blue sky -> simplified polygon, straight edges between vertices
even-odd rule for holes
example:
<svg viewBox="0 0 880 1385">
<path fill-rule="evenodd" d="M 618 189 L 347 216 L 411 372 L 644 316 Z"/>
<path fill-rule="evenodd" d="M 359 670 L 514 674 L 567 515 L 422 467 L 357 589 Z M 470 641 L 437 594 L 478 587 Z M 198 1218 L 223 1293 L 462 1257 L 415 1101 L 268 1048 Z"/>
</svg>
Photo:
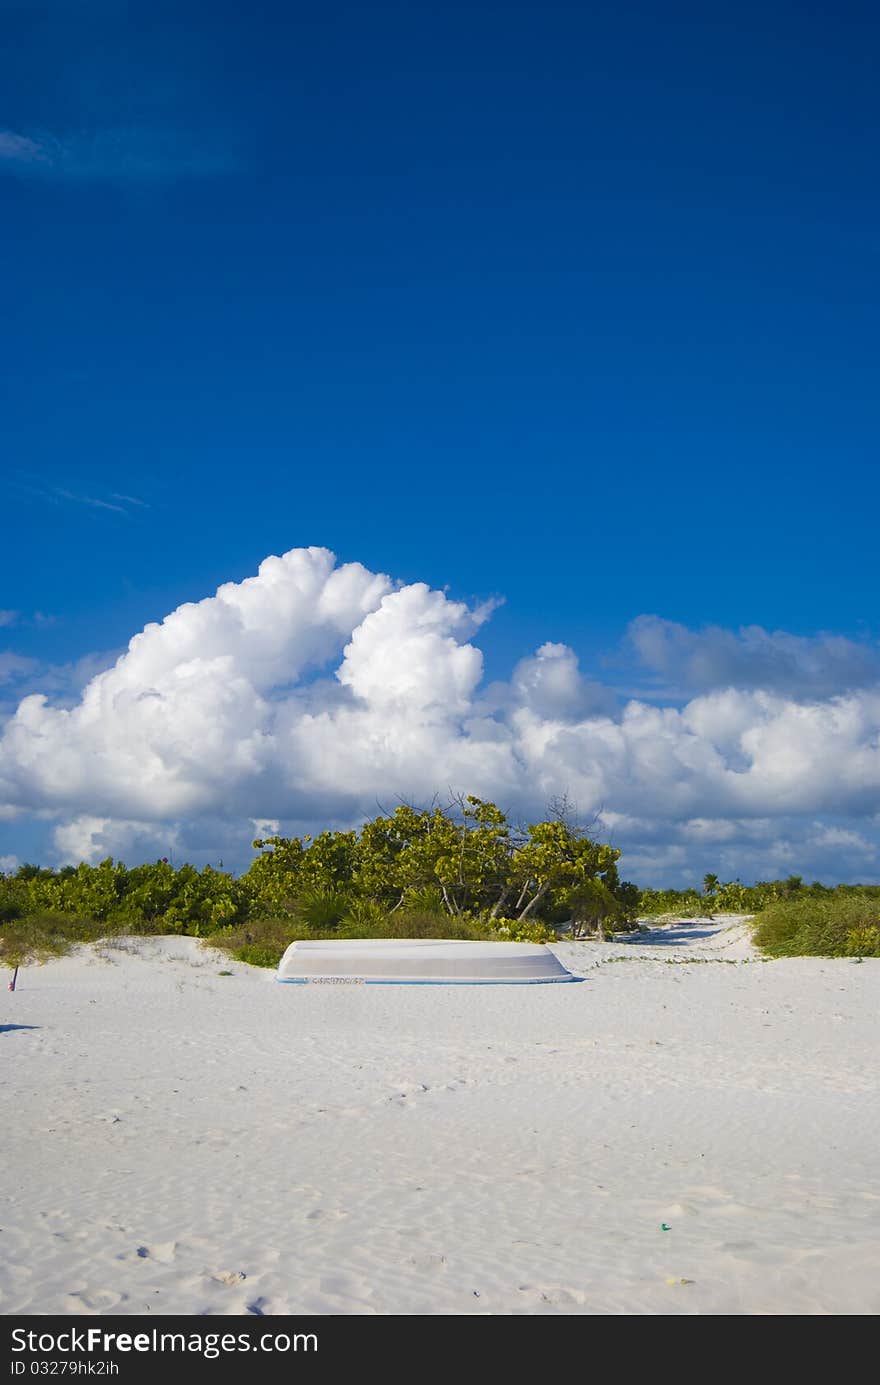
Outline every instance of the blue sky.
<svg viewBox="0 0 880 1385">
<path fill-rule="evenodd" d="M 0 211 L 5 247 L 2 569 L 0 646 L 19 660 L 13 699 L 58 669 L 121 647 L 147 622 L 255 572 L 262 558 L 308 544 L 469 603 L 505 598 L 479 637 L 488 681 L 510 678 L 512 666 L 547 641 L 571 646 L 585 671 L 625 692 L 640 679 L 624 631 L 646 612 L 689 629 L 758 627 L 803 638 L 831 631 L 874 655 L 878 631 L 876 550 L 878 245 L 876 11 L 872 6 L 436 5 L 3 3 Z M 25 830 L 20 817 L 2 830 L 7 845 Z"/>
</svg>

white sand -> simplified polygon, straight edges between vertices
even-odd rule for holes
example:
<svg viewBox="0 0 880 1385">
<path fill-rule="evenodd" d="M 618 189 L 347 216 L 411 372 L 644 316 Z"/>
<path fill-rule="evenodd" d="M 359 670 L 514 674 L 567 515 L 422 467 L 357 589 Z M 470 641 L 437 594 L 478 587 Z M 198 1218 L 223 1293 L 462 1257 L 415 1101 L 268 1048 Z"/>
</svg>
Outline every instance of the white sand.
<svg viewBox="0 0 880 1385">
<path fill-rule="evenodd" d="M 584 985 L 517 987 L 288 987 L 184 939 L 142 940 L 23 971 L 16 994 L 0 991 L 0 1046 L 5 1090 L 0 1165 L 0 1307 L 4 1313 L 436 1313 L 441 1314 L 877 1313 L 880 1309 L 880 1116 L 877 1089 L 879 961 L 756 960 L 743 926 L 718 923 L 659 930 L 637 944 L 563 944 L 559 956 L 589 978 Z"/>
</svg>

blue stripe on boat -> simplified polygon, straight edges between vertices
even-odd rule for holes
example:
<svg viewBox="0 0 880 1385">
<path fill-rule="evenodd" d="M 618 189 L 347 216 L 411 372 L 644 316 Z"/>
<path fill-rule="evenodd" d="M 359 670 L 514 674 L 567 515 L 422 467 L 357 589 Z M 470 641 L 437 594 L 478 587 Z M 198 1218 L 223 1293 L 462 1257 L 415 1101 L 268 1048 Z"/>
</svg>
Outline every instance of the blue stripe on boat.
<svg viewBox="0 0 880 1385">
<path fill-rule="evenodd" d="M 585 977 L 570 975 L 566 976 L 528 979 L 469 980 L 451 978 L 435 979 L 394 980 L 357 978 L 332 978 L 328 980 L 308 977 L 294 978 L 274 978 L 278 984 L 288 984 L 301 985 L 316 984 L 328 986 L 334 984 L 393 985 L 470 985 L 474 986 L 497 985 L 528 985 L 555 984 L 586 981 Z"/>
</svg>

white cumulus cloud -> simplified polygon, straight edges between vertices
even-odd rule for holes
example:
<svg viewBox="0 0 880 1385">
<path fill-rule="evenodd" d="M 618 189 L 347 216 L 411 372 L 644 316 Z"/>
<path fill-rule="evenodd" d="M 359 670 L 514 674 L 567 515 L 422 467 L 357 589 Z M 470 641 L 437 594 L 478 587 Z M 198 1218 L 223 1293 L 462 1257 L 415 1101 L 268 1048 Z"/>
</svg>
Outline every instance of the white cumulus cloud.
<svg viewBox="0 0 880 1385">
<path fill-rule="evenodd" d="M 778 868 L 864 874 L 876 859 L 880 797 L 880 683 L 867 680 L 872 656 L 822 637 L 812 647 L 767 636 L 788 671 L 783 678 L 763 639 L 731 635 L 732 643 L 650 619 L 635 628 L 642 655 L 667 676 L 701 685 L 676 706 L 656 706 L 648 696 L 621 701 L 608 686 L 584 676 L 570 647 L 549 642 L 517 663 L 508 682 L 483 688 L 483 657 L 475 640 L 490 608 L 472 609 L 421 583 L 403 585 L 354 563 L 339 564 L 326 549 L 309 548 L 266 559 L 255 576 L 180 608 L 135 636 L 115 664 L 94 674 L 76 697 L 53 701 L 44 691 L 24 697 L 6 723 L 0 743 L 0 817 L 33 813 L 52 819 L 57 860 L 194 854 L 242 862 L 254 831 L 352 824 L 399 796 L 420 801 L 451 788 L 494 798 L 517 815 L 531 818 L 566 791 L 586 817 L 601 811 L 604 830 L 624 849 L 625 873 L 645 880 L 678 877 L 718 866 L 731 875 Z M 851 672 L 838 687 L 824 662 Z M 749 675 L 729 677 L 737 656 Z"/>
</svg>

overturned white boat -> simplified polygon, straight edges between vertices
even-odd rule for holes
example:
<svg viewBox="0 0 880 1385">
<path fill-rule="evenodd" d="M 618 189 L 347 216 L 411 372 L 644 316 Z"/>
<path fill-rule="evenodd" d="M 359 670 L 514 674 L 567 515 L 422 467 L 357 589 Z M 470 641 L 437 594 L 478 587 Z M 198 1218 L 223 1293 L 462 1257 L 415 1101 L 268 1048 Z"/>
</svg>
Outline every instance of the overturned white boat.
<svg viewBox="0 0 880 1385">
<path fill-rule="evenodd" d="M 341 939 L 337 940 L 301 940 L 291 943 L 281 960 L 277 974 L 278 982 L 297 984 L 455 984 L 478 985 L 505 984 L 542 984 L 583 980 L 568 971 L 546 944 L 417 939 Z"/>
</svg>

